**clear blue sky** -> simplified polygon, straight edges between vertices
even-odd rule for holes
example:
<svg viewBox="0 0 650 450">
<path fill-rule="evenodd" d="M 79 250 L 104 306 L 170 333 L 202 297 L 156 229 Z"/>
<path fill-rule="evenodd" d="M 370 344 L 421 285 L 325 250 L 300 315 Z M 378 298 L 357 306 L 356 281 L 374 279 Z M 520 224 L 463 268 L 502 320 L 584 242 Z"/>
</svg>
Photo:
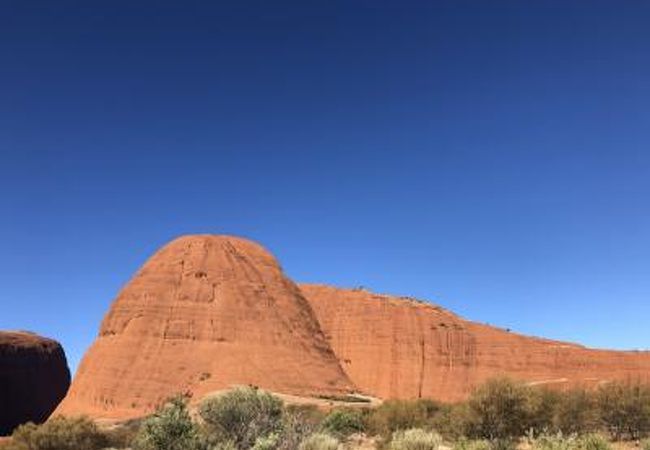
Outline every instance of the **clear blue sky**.
<svg viewBox="0 0 650 450">
<path fill-rule="evenodd" d="M 154 250 L 175 236 L 187 233 L 226 233 L 253 237 L 274 252 L 293 279 L 347 286 L 363 285 L 377 291 L 417 296 L 437 302 L 469 318 L 532 334 L 612 348 L 650 348 L 650 3 L 641 1 L 437 2 L 332 1 L 260 2 L 13 1 L 0 5 L 0 329 L 29 329 L 61 340 L 74 368 L 96 334 L 100 321 L 118 290 Z"/>
</svg>

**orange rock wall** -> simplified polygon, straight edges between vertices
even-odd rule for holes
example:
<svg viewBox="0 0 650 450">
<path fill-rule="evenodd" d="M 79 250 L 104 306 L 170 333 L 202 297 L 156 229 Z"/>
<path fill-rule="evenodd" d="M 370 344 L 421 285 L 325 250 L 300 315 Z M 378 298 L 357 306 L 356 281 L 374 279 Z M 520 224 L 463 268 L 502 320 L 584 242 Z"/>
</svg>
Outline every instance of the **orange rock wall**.
<svg viewBox="0 0 650 450">
<path fill-rule="evenodd" d="M 301 289 L 311 304 L 331 345 L 350 379 L 363 391 L 382 398 L 412 398 L 429 397 L 446 401 L 454 401 L 466 398 L 473 388 L 491 377 L 505 375 L 535 384 L 565 386 L 573 384 L 593 385 L 600 382 L 617 379 L 647 379 L 650 375 L 650 353 L 592 350 L 573 344 L 523 336 L 492 327 L 467 321 L 439 307 L 410 299 L 373 294 L 364 290 L 348 290 L 316 285 L 300 285 Z"/>
</svg>

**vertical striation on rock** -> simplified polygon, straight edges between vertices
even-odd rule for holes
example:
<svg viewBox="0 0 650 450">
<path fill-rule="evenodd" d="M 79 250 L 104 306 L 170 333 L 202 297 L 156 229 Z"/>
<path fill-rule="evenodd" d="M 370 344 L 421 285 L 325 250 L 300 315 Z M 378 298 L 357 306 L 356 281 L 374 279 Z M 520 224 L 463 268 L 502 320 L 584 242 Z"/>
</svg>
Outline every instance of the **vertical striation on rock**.
<svg viewBox="0 0 650 450">
<path fill-rule="evenodd" d="M 28 422 L 41 423 L 47 419 L 64 397 L 70 385 L 70 374 L 63 348 L 55 341 L 27 332 L 0 332 L 0 436 L 11 434 L 12 430 L 19 425 Z"/>
<path fill-rule="evenodd" d="M 524 336 L 493 327 L 467 321 L 437 306 L 408 298 L 374 294 L 364 290 L 342 289 L 319 285 L 300 285 L 301 290 L 310 303 L 331 345 L 350 379 L 363 391 L 382 398 L 411 398 L 428 397 L 446 401 L 456 401 L 466 398 L 473 388 L 492 377 L 507 375 L 533 384 L 565 386 L 577 384 L 591 386 L 612 380 L 650 380 L 650 353 L 595 350 L 568 343 Z"/>
<path fill-rule="evenodd" d="M 340 394 L 354 389 L 325 338 L 309 304 L 295 284 L 285 277 L 276 260 L 261 246 L 243 239 L 223 236 L 198 235 L 178 238 L 153 255 L 118 295 L 102 324 L 98 338 L 84 357 L 68 395 L 58 410 L 62 414 L 88 414 L 96 417 L 117 418 L 132 417 L 148 413 L 165 398 L 180 392 L 188 392 L 199 398 L 211 392 L 240 384 L 252 384 L 276 391 L 302 395 Z"/>
</svg>

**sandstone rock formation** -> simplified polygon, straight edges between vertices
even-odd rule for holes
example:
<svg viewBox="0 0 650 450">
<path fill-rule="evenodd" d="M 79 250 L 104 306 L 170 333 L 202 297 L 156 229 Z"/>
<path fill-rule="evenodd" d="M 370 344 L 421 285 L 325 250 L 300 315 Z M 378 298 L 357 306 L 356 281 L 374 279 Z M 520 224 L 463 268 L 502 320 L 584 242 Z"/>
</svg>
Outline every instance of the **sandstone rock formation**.
<svg viewBox="0 0 650 450">
<path fill-rule="evenodd" d="M 211 392 L 240 384 L 250 384 L 285 393 L 304 395 L 334 395 L 354 390 L 322 332 L 310 306 L 294 283 L 285 277 L 275 259 L 258 244 L 238 238 L 202 235 L 182 237 L 170 243 L 152 257 L 119 294 L 102 324 L 98 338 L 84 357 L 69 393 L 57 412 L 64 414 L 88 414 L 95 417 L 124 418 L 149 413 L 163 399 L 180 392 L 190 392 L 198 399 Z"/>
<path fill-rule="evenodd" d="M 279 393 L 310 397 L 337 395 L 356 390 L 380 398 L 433 398 L 452 402 L 466 397 L 473 388 L 492 376 L 507 375 L 532 383 L 562 386 L 578 383 L 592 385 L 609 380 L 632 378 L 647 379 L 650 375 L 650 353 L 601 351 L 561 342 L 523 336 L 503 330 L 467 321 L 437 306 L 407 298 L 373 294 L 364 290 L 348 290 L 316 285 L 297 286 L 284 276 L 276 260 L 259 245 L 239 238 L 203 235 L 178 238 L 156 253 L 118 295 L 101 326 L 99 336 L 83 360 L 71 388 L 57 412 L 65 414 L 87 414 L 97 418 L 123 419 L 148 413 L 167 396 L 188 391 L 197 399 L 237 384 L 253 384 Z"/>
<path fill-rule="evenodd" d="M 59 343 L 27 332 L 0 332 L 0 436 L 7 435 L 18 425 L 31 421 L 37 423 L 45 421 L 64 397 L 70 384 L 70 376 L 64 351 Z"/>
<path fill-rule="evenodd" d="M 300 285 L 301 289 L 311 304 L 321 326 L 350 379 L 363 391 L 382 398 L 410 398 L 429 397 L 446 401 L 465 399 L 473 388 L 491 377 L 505 375 L 531 383 L 563 386 L 572 384 L 591 385 L 615 379 L 638 379 L 647 380 L 650 376 L 650 353 L 606 351 L 589 349 L 573 344 L 523 336 L 500 329 L 467 321 L 437 306 L 407 298 L 373 294 L 364 290 L 349 290 L 317 285 Z"/>
</svg>

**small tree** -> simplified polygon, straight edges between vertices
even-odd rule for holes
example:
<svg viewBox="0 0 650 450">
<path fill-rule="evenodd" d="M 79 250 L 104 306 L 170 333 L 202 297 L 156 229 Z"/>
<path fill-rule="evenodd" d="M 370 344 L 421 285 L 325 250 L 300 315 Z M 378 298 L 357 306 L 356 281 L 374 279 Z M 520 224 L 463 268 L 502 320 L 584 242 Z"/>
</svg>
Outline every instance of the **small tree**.
<svg viewBox="0 0 650 450">
<path fill-rule="evenodd" d="M 171 399 L 157 410 L 155 414 L 144 421 L 140 431 L 134 442 L 134 447 L 138 450 L 201 450 L 205 448 L 205 444 L 201 438 L 198 428 L 192 420 L 187 408 L 188 399 L 184 396 L 178 396 Z"/>
<path fill-rule="evenodd" d="M 492 379 L 474 391 L 471 396 L 468 403 L 470 418 L 470 433 L 478 437 L 493 440 L 511 439 L 523 435 L 528 428 L 529 422 L 529 411 L 527 401 L 529 393 L 526 387 L 507 378 Z"/>
<path fill-rule="evenodd" d="M 231 441 L 239 448 L 247 449 L 253 446 L 258 438 L 262 438 L 274 433 L 281 433 L 284 410 L 282 401 L 277 397 L 258 389 L 248 387 L 240 388 L 206 400 L 200 405 L 199 412 L 212 438 L 218 441 Z"/>
</svg>

